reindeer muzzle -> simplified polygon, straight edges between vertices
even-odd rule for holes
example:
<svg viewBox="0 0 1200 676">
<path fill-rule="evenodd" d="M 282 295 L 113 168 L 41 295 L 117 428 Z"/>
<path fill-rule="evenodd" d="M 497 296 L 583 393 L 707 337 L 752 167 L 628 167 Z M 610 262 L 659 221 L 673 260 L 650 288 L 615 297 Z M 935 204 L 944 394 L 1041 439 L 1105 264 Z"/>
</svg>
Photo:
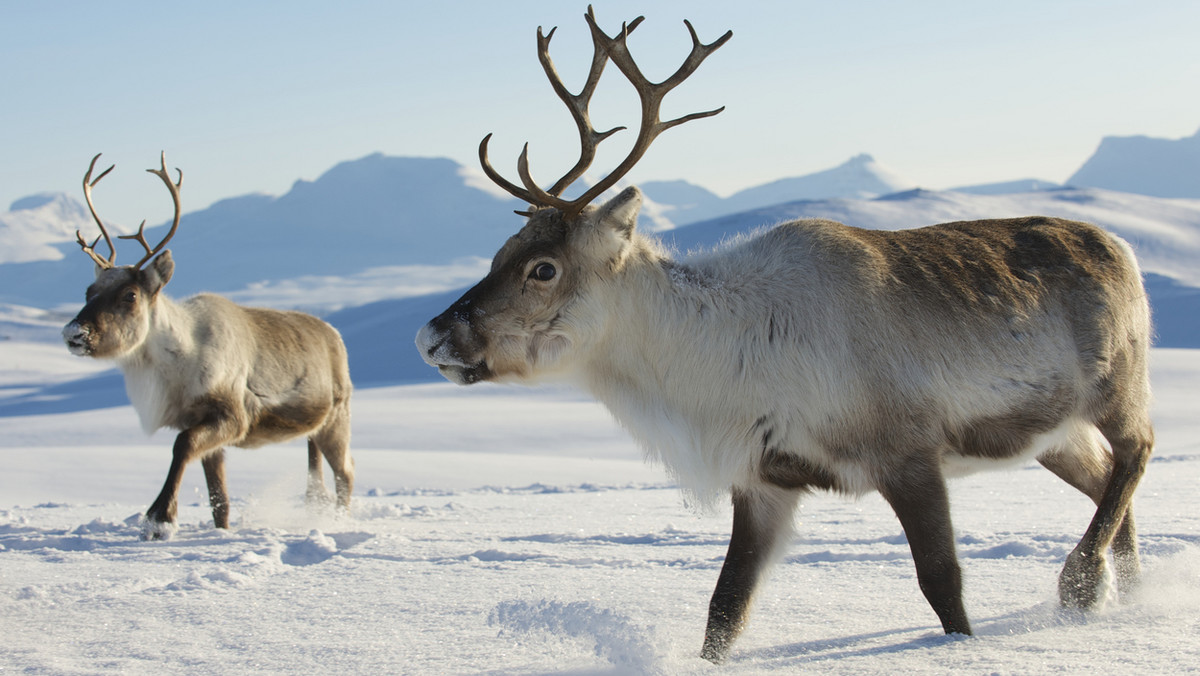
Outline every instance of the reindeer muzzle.
<svg viewBox="0 0 1200 676">
<path fill-rule="evenodd" d="M 94 335 L 91 326 L 74 319 L 63 328 L 62 335 L 65 343 L 72 354 L 79 356 L 89 356 L 93 353 Z"/>
</svg>

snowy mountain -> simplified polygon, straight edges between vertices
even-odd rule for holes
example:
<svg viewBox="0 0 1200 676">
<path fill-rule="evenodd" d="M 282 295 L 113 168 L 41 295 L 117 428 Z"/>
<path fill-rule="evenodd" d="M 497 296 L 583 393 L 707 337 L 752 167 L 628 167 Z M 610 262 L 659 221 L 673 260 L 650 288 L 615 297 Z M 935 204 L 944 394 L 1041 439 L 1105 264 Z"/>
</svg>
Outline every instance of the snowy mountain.
<svg viewBox="0 0 1200 676">
<path fill-rule="evenodd" d="M 5 243 L 0 250 L 0 264 L 47 260 L 62 260 L 63 251 L 55 245 L 64 242 L 74 242 L 77 229 L 89 234 L 95 229 L 90 214 L 85 207 L 67 195 L 59 193 L 43 193 L 16 200 L 7 213 L 0 213 L 0 241 Z M 124 229 L 114 228 L 113 236 L 125 233 Z"/>
<path fill-rule="evenodd" d="M 205 209 L 183 214 L 179 231 L 170 246 L 179 266 L 171 291 L 181 296 L 203 291 L 223 292 L 242 302 L 274 303 L 277 298 L 303 290 L 311 295 L 299 307 L 315 310 L 346 307 L 387 296 L 387 285 L 410 289 L 422 286 L 414 277 L 427 275 L 425 292 L 460 285 L 482 265 L 521 222 L 511 211 L 524 207 L 519 201 L 496 193 L 479 174 L 448 159 L 391 157 L 375 154 L 336 165 L 314 181 L 299 181 L 283 196 L 247 195 L 220 201 Z M 6 241 L 17 243 L 0 262 L 22 265 L 0 265 L 0 302 L 47 307 L 73 302 L 92 279 L 92 269 L 73 241 L 76 228 L 90 237 L 97 233 L 84 206 L 62 194 L 22 199 L 0 222 L 18 224 Z M 649 233 L 668 230 L 682 224 L 796 199 L 873 196 L 911 185 L 863 154 L 833 169 L 752 188 L 723 199 L 702 188 L 680 181 L 646 183 L 641 228 Z M 334 280 L 357 276 L 356 287 L 374 284 L 371 294 L 340 297 L 347 285 Z M 427 267 L 455 264 L 458 276 L 439 280 Z M 118 263 L 140 252 L 134 243 L 119 243 Z M 164 223 L 147 227 L 147 238 L 152 242 L 166 232 Z M 114 231 L 127 232 L 132 228 L 113 225 Z M 572 189 L 581 191 L 587 177 Z"/>
<path fill-rule="evenodd" d="M 702 188 L 680 181 L 646 183 L 641 187 L 648 197 L 661 205 L 668 205 L 672 208 L 664 212 L 677 226 L 797 200 L 841 198 L 866 199 L 910 189 L 915 185 L 879 163 L 870 155 L 861 154 L 836 167 L 799 177 L 787 178 L 743 190 L 723 199 Z"/>
<path fill-rule="evenodd" d="M 851 198 L 864 199 L 914 188 L 915 184 L 880 164 L 869 154 L 860 154 L 836 167 L 800 177 L 783 179 L 741 191 L 726 199 L 723 207 L 734 213 L 785 202 L 808 199 Z"/>
<path fill-rule="evenodd" d="M 1142 136 L 1120 137 L 1104 137 L 1096 151 L 1068 181 L 1069 185 L 1095 187 L 1160 197 L 1177 197 L 1200 198 L 1200 130 L 1194 136 L 1178 139 L 1164 139 Z"/>
<path fill-rule="evenodd" d="M 181 297 L 204 290 L 231 293 L 295 278 L 323 278 L 359 275 L 369 270 L 414 266 L 446 265 L 476 256 L 490 257 L 521 221 L 511 211 L 523 205 L 478 187 L 475 176 L 453 161 L 444 159 L 389 157 L 377 154 L 337 165 L 313 182 L 297 181 L 284 196 L 249 195 L 221 201 L 204 210 L 184 214 L 177 236 L 169 244 L 178 266 L 170 291 Z M 98 234 L 85 209 L 69 197 L 60 195 L 33 212 L 37 219 L 23 217 L 24 210 L 6 213 L 4 224 L 14 220 L 40 246 L 0 267 L 0 302 L 47 307 L 75 301 L 92 279 L 92 267 L 74 242 L 74 230 L 79 227 L 88 237 Z M 118 263 L 134 258 L 141 250 L 132 242 L 118 243 Z M 147 239 L 153 242 L 165 234 L 166 223 L 146 228 Z M 67 215 L 60 222 L 49 226 L 52 206 Z"/>
</svg>

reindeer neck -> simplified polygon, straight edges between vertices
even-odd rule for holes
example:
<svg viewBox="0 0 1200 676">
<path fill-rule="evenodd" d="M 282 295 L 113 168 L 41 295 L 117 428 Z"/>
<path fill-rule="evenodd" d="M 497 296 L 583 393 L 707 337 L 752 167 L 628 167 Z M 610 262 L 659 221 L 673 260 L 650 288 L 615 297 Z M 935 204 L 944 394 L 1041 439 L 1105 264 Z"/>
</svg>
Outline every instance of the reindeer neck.
<svg viewBox="0 0 1200 676">
<path fill-rule="evenodd" d="M 118 365 L 122 371 L 169 368 L 169 365 L 191 349 L 191 341 L 192 317 L 183 306 L 175 302 L 164 294 L 159 294 L 149 312 L 149 329 L 143 341 L 133 351 L 117 359 Z"/>
<path fill-rule="evenodd" d="M 651 248 L 633 252 L 614 282 L 606 287 L 604 302 L 611 314 L 610 331 L 593 350 L 585 370 L 586 387 L 603 401 L 614 396 L 626 397 L 637 392 L 655 393 L 657 398 L 678 396 L 681 407 L 698 393 L 686 391 L 697 369 L 723 372 L 715 382 L 730 382 L 738 377 L 736 360 L 729 360 L 728 329 L 732 312 L 742 301 L 737 287 L 712 270 L 675 261 Z"/>
</svg>

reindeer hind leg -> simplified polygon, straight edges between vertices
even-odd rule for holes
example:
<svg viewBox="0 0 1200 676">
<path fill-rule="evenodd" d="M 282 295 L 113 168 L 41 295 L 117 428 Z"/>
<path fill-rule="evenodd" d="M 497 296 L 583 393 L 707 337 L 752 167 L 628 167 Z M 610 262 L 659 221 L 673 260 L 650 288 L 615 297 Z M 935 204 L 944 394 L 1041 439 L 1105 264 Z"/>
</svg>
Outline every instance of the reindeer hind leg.
<svg viewBox="0 0 1200 676">
<path fill-rule="evenodd" d="M 939 618 L 945 633 L 970 635 L 972 630 L 963 604 L 961 570 L 957 558 L 947 490 L 943 476 L 935 466 L 912 472 L 879 488 L 881 494 L 894 510 L 908 539 L 922 593 Z"/>
<path fill-rule="evenodd" d="M 313 455 L 319 451 L 331 468 L 334 475 L 337 503 L 338 509 L 349 510 L 355 475 L 353 458 L 350 453 L 350 419 L 348 407 L 342 406 L 334 409 L 330 414 L 324 426 L 310 437 L 309 446 L 310 478 L 315 463 L 317 473 L 321 471 L 319 458 Z"/>
<path fill-rule="evenodd" d="M 230 502 L 225 479 L 224 448 L 219 448 L 204 457 L 201 462 L 204 470 L 214 522 L 214 528 L 229 529 Z"/>
<path fill-rule="evenodd" d="M 325 488 L 321 451 L 311 436 L 307 441 L 308 460 L 305 499 L 305 503 L 311 506 L 327 504 L 331 498 Z"/>
<path fill-rule="evenodd" d="M 1135 582 L 1140 568 L 1131 506 L 1133 494 L 1145 470 L 1153 445 L 1153 431 L 1146 412 L 1133 413 L 1121 408 L 1103 419 L 1097 426 L 1112 447 L 1111 466 L 1106 481 L 1097 501 L 1097 509 L 1083 537 L 1068 557 L 1059 579 L 1059 599 L 1067 607 L 1090 608 L 1099 604 L 1106 573 L 1104 555 L 1109 546 L 1113 546 L 1118 566 L 1118 580 L 1127 586 Z"/>
<path fill-rule="evenodd" d="M 1098 508 L 1103 498 L 1114 466 L 1112 455 L 1100 442 L 1098 429 L 1089 425 L 1073 431 L 1063 445 L 1050 450 L 1038 457 L 1039 463 L 1070 485 L 1091 499 Z M 1139 576 L 1140 567 L 1132 505 L 1126 508 L 1124 516 L 1112 539 L 1111 546 L 1113 552 L 1119 588 L 1126 591 L 1135 584 Z"/>
</svg>

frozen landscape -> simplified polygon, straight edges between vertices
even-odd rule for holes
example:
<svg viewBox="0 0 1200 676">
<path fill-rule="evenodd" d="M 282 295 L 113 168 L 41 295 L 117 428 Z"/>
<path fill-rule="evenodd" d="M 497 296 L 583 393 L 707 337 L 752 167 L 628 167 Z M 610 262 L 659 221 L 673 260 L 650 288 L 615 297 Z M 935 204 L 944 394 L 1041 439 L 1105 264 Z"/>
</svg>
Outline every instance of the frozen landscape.
<svg viewBox="0 0 1200 676">
<path fill-rule="evenodd" d="M 1063 612 L 1056 603 L 1055 576 L 1093 512 L 1089 501 L 1037 466 L 952 482 L 952 503 L 975 638 L 947 638 L 918 590 L 908 550 L 896 519 L 877 495 L 854 500 L 818 493 L 805 500 L 793 542 L 761 591 L 749 626 L 728 663 L 718 668 L 698 658 L 707 604 L 728 541 L 729 510 L 698 514 L 687 506 L 659 469 L 649 466 L 599 406 L 571 392 L 423 384 L 358 389 L 353 423 L 359 484 L 349 517 L 307 511 L 303 505 L 304 451 L 299 443 L 227 454 L 234 513 L 231 531 L 213 530 L 199 467 L 186 474 L 178 535 L 169 542 L 139 542 L 137 521 L 166 475 L 171 434 L 143 437 L 130 406 L 102 407 L 121 392 L 95 389 L 90 410 L 0 417 L 0 439 L 7 468 L 0 478 L 0 666 L 5 672 L 34 674 L 287 673 L 318 672 L 445 674 L 755 673 L 826 669 L 845 674 L 920 673 L 1186 673 L 1200 666 L 1200 424 L 1194 412 L 1200 350 L 1158 350 L 1153 354 L 1158 446 L 1135 502 L 1145 567 L 1142 588 L 1095 613 Z M 71 356 L 52 341 L 4 344 L 0 385 L 7 395 L 92 373 L 96 365 Z"/>
<path fill-rule="evenodd" d="M 1060 188 L 1013 194 L 907 192 L 765 205 L 690 225 L 670 221 L 681 209 L 667 199 L 647 209 L 663 238 L 684 252 L 787 218 L 821 215 L 868 227 L 895 228 L 963 218 L 1044 213 L 1094 221 L 1132 241 L 1147 274 L 1161 339 L 1153 354 L 1157 449 L 1135 500 L 1145 570 L 1141 587 L 1093 613 L 1066 612 L 1056 604 L 1056 574 L 1093 513 L 1091 502 L 1036 465 L 951 483 L 957 542 L 976 637 L 946 637 L 918 589 L 908 548 L 896 519 L 880 498 L 814 494 L 803 502 L 795 536 L 758 596 L 750 623 L 727 663 L 718 667 L 699 659 L 706 609 L 729 540 L 730 510 L 699 511 L 688 505 L 660 467 L 651 466 L 600 406 L 570 389 L 450 385 L 421 363 L 411 342 L 417 327 L 485 271 L 490 250 L 519 224 L 506 200 L 475 193 L 471 209 L 495 214 L 478 232 L 404 229 L 415 251 L 444 250 L 447 237 L 463 241 L 441 260 L 378 258 L 401 235 L 368 226 L 384 208 L 361 202 L 350 243 L 374 251 L 379 261 L 351 271 L 338 242 L 319 241 L 320 229 L 292 229 L 294 254 L 333 260 L 306 276 L 231 277 L 220 290 L 241 301 L 318 311 L 343 332 L 352 355 L 354 452 L 358 479 L 350 515 L 310 510 L 303 505 L 305 453 L 301 442 L 227 454 L 234 527 L 214 530 L 199 467 L 186 474 L 178 534 L 168 542 L 139 542 L 139 518 L 162 485 L 174 433 L 143 435 L 115 370 L 68 354 L 59 336 L 92 272 L 71 240 L 78 213 L 69 200 L 50 197 L 21 201 L 0 223 L 24 244 L 0 265 L 0 454 L 0 672 L 39 674 L 281 673 L 738 674 L 827 670 L 844 674 L 1188 673 L 1200 670 L 1200 438 L 1195 395 L 1200 378 L 1199 304 L 1200 200 L 1151 197 L 1104 189 Z M 222 214 L 241 227 L 261 217 L 264 241 L 285 232 L 289 213 L 329 213 L 313 206 L 324 178 L 277 199 L 234 200 L 186 217 L 174 249 L 180 267 L 166 293 L 181 298 L 215 279 L 206 264 L 232 234 L 195 232 Z M 337 186 L 390 166 L 411 171 L 411 163 L 373 156 L 338 167 Z M 235 249 L 219 261 L 230 274 L 251 267 L 253 251 Z M 471 187 L 470 171 L 438 164 L 446 185 Z"/>
</svg>

